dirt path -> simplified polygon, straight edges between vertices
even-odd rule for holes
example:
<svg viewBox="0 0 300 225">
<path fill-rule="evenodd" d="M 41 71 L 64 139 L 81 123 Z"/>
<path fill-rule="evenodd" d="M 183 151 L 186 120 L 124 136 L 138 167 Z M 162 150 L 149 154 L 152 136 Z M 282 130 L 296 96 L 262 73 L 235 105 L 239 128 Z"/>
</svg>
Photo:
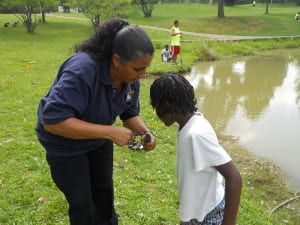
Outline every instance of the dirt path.
<svg viewBox="0 0 300 225">
<path fill-rule="evenodd" d="M 193 32 L 183 31 L 182 30 L 183 34 L 185 34 L 202 37 L 214 40 L 223 41 L 234 41 L 245 40 L 249 40 L 276 39 L 285 39 L 296 38 L 300 38 L 300 34 L 299 36 L 244 36 L 226 35 L 211 34 L 203 33 L 199 33 Z M 162 28 L 150 26 L 142 25 L 140 26 L 146 28 L 150 29 L 154 29 L 169 32 L 169 29 Z"/>
<path fill-rule="evenodd" d="M 212 34 L 202 33 L 198 33 L 194 32 L 182 31 L 184 35 L 185 34 L 195 36 L 203 37 L 211 40 L 224 41 L 231 41 L 250 40 L 254 40 L 273 39 L 283 39 L 300 38 L 300 35 L 294 36 L 245 36 L 225 35 Z M 65 16 L 58 16 L 51 14 L 47 14 L 47 16 L 55 17 L 60 18 L 78 20 L 82 20 L 89 21 L 89 19 L 85 18 L 80 18 Z M 159 30 L 168 32 L 170 31 L 169 29 L 151 26 L 144 25 L 140 25 L 141 27 L 149 29 Z"/>
</svg>

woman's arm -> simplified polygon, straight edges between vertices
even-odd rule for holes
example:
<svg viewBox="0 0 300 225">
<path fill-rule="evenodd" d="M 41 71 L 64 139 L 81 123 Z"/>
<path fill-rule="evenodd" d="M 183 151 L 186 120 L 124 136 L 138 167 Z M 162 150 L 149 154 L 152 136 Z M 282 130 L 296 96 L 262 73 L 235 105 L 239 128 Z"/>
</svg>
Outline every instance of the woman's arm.
<svg viewBox="0 0 300 225">
<path fill-rule="evenodd" d="M 56 124 L 45 124 L 44 127 L 45 130 L 50 133 L 68 138 L 75 139 L 108 139 L 112 141 L 119 146 L 123 146 L 128 144 L 128 142 L 134 140 L 134 136 L 131 130 L 125 127 L 120 127 L 107 125 L 103 125 L 91 123 L 75 118 L 69 118 L 64 121 Z"/>
</svg>

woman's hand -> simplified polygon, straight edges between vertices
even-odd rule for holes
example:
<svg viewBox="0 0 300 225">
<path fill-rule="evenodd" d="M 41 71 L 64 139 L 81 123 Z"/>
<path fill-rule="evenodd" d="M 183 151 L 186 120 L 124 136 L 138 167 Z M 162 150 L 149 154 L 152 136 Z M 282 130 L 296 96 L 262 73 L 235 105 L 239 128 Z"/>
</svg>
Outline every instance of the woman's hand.
<svg viewBox="0 0 300 225">
<path fill-rule="evenodd" d="M 134 141 L 135 138 L 133 132 L 129 129 L 125 127 L 113 127 L 113 129 L 110 135 L 110 139 L 113 140 L 111 141 L 121 147 L 128 144 L 130 141 Z"/>
<path fill-rule="evenodd" d="M 138 134 L 142 136 L 141 144 L 143 145 L 143 149 L 147 151 L 150 151 L 154 149 L 156 145 L 156 138 L 147 127 L 143 121 L 140 117 L 141 116 L 135 116 L 123 121 L 124 128 L 125 127 L 126 127 L 130 129 L 136 134 Z M 151 141 L 148 143 L 147 144 L 147 139 Z M 150 134 L 148 135 L 145 134 Z M 150 135 L 150 139 L 149 137 Z"/>
</svg>

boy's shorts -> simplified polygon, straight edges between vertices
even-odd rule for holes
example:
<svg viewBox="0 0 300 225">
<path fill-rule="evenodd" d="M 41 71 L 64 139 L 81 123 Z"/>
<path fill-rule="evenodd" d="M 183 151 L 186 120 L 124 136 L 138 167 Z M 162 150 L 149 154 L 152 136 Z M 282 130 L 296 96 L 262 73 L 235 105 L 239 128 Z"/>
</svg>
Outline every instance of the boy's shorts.
<svg viewBox="0 0 300 225">
<path fill-rule="evenodd" d="M 225 199 L 224 197 L 223 200 L 211 211 L 207 214 L 202 222 L 200 222 L 195 219 L 193 219 L 188 222 L 180 222 L 180 225 L 221 225 L 223 220 L 224 215 Z"/>
<path fill-rule="evenodd" d="M 180 46 L 171 46 L 171 55 L 178 55 L 180 52 Z"/>
</svg>

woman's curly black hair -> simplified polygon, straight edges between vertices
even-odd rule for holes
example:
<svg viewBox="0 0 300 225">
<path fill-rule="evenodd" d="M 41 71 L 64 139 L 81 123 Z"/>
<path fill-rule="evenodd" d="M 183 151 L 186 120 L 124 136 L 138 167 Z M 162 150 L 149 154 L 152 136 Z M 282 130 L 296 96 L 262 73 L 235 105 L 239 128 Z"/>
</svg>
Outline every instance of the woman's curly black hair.
<svg viewBox="0 0 300 225">
<path fill-rule="evenodd" d="M 113 53 L 118 54 L 123 62 L 131 61 L 144 56 L 154 54 L 154 48 L 152 43 L 149 37 L 145 31 L 141 27 L 134 25 L 130 25 L 127 21 L 117 18 L 113 18 L 103 22 L 100 26 L 96 27 L 94 35 L 90 38 L 80 43 L 75 46 L 75 52 L 83 51 L 89 54 L 93 59 L 98 60 L 105 59 L 110 60 Z"/>
<path fill-rule="evenodd" d="M 159 115 L 164 115 L 167 113 L 178 113 L 182 115 L 186 115 L 188 113 L 192 113 L 197 111 L 196 105 L 196 101 L 194 93 L 194 89 L 192 85 L 188 81 L 188 80 L 181 75 L 177 73 L 168 73 L 163 75 L 154 81 L 150 88 L 150 92 L 151 104 L 153 108 L 155 108 Z"/>
</svg>

